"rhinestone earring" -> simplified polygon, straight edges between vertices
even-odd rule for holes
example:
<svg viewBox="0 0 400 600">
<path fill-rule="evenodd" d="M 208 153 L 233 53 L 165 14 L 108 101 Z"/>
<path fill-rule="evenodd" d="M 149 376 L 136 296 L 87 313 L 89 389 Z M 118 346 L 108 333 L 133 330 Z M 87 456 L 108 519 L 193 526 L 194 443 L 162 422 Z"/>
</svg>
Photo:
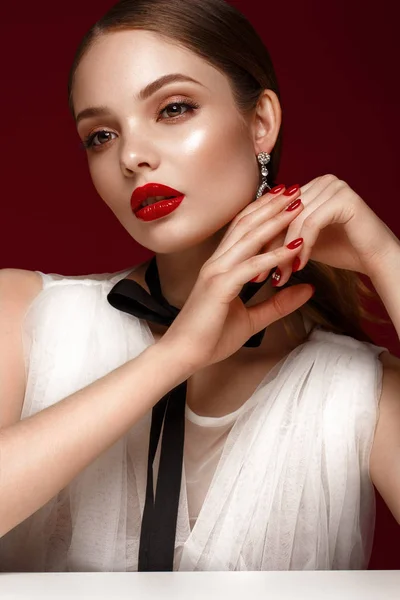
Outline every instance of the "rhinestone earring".
<svg viewBox="0 0 400 600">
<path fill-rule="evenodd" d="M 267 182 L 268 170 L 266 166 L 270 161 L 270 155 L 265 152 L 261 152 L 257 155 L 257 159 L 261 166 L 261 170 L 262 180 L 257 192 L 256 199 L 260 198 L 263 194 L 266 189 L 270 190 L 271 189 Z"/>
</svg>

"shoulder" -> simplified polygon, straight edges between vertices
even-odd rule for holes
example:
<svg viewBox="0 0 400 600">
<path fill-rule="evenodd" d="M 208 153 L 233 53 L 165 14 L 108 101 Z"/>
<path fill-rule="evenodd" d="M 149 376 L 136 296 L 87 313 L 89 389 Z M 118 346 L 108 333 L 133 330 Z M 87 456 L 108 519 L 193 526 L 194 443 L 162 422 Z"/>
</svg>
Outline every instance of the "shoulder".
<svg viewBox="0 0 400 600">
<path fill-rule="evenodd" d="M 36 295 L 42 290 L 43 284 L 41 275 L 37 272 L 28 270 L 13 268 L 4 268 L 0 270 L 0 296 L 2 304 L 5 302 L 9 303 L 11 299 L 18 305 L 28 300 L 33 300 Z"/>
<path fill-rule="evenodd" d="M 388 410 L 392 411 L 394 410 L 398 412 L 400 418 L 400 358 L 399 358 L 387 351 L 379 354 L 379 359 L 382 364 L 383 371 L 381 395 L 379 403 L 380 414 L 386 413 Z"/>
<path fill-rule="evenodd" d="M 11 268 L 0 269 L 0 335 L 3 342 L 11 343 L 11 338 L 17 340 L 20 336 L 20 328 L 24 317 L 30 306 L 43 289 L 43 281 L 42 276 L 38 272 L 21 269 Z"/>
<path fill-rule="evenodd" d="M 374 437 L 370 460 L 370 473 L 372 481 L 399 524 L 400 524 L 400 471 L 399 467 L 400 461 L 400 359 L 389 352 L 382 352 L 379 357 L 383 367 L 382 386 L 379 404 L 379 415 Z"/>
<path fill-rule="evenodd" d="M 400 358 L 397 357 L 389 352 L 383 352 L 379 355 L 379 359 L 382 364 L 383 370 L 381 396 L 379 402 L 379 410 L 380 414 L 379 419 L 381 428 L 385 422 L 385 427 L 389 424 L 386 420 L 386 417 L 390 414 L 398 419 L 399 434 L 398 443 L 400 452 Z"/>
</svg>

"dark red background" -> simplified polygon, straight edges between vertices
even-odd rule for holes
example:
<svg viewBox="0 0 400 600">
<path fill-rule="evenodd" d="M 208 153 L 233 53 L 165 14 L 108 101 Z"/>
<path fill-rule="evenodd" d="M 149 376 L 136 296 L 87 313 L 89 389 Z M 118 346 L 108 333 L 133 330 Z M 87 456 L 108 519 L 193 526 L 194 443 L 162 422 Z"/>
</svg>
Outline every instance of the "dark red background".
<svg viewBox="0 0 400 600">
<path fill-rule="evenodd" d="M 90 181 L 84 151 L 80 150 L 78 137 L 67 107 L 67 76 L 77 44 L 90 25 L 112 5 L 113 1 L 97 0 L 33 3 L 22 0 L 2 8 L 2 35 L 0 41 L 2 92 L 0 98 L 3 127 L 1 150 L 2 180 L 0 266 L 61 273 L 65 275 L 115 271 L 130 267 L 152 255 L 132 240 L 98 196 Z M 368 1 L 279 1 L 239 0 L 232 3 L 249 18 L 268 47 L 278 75 L 282 96 L 285 136 L 279 182 L 303 184 L 321 174 L 332 173 L 344 180 L 359 193 L 400 239 L 398 172 L 397 168 L 399 127 L 398 108 L 398 71 L 399 55 L 397 6 L 394 0 Z M 400 569 L 400 528 L 377 492 L 378 510 L 374 549 L 369 569 Z M 367 330 L 378 343 L 400 357 L 398 338 L 394 327 L 368 326 Z M 378 306 L 373 308 L 376 315 L 387 316 Z"/>
</svg>

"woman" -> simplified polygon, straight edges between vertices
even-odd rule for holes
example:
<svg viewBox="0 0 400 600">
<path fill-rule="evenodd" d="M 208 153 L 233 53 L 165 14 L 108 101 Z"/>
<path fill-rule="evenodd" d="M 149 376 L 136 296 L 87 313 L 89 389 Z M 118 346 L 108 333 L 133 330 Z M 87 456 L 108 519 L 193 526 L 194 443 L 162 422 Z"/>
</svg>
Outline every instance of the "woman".
<svg viewBox="0 0 400 600">
<path fill-rule="evenodd" d="M 361 329 L 357 271 L 370 277 L 400 335 L 400 293 L 393 283 L 400 253 L 400 241 L 347 184 L 332 175 L 323 175 L 303 186 L 276 184 L 282 129 L 278 86 L 267 50 L 245 18 L 222 0 L 127 0 L 117 3 L 86 35 L 76 53 L 70 76 L 69 101 L 96 190 L 133 238 L 155 252 L 155 259 L 120 273 L 73 277 L 4 269 L 1 273 L 2 323 L 2 398 L 2 488 L 0 558 L 3 571 L 83 571 L 172 570 L 367 569 L 373 538 L 375 484 L 399 523 L 400 515 L 397 441 L 400 434 L 399 360 L 371 341 Z M 166 411 L 161 445 L 156 420 Z M 182 425 L 180 407 L 185 408 L 184 439 Z M 23 326 L 23 350 L 17 343 Z"/>
</svg>

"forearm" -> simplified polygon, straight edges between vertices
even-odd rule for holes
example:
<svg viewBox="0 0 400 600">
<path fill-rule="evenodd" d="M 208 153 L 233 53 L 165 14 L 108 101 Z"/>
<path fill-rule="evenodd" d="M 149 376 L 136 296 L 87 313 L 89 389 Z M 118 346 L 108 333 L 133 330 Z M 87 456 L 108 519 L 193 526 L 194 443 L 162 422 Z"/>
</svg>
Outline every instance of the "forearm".
<svg viewBox="0 0 400 600">
<path fill-rule="evenodd" d="M 387 254 L 385 258 L 380 260 L 376 265 L 369 268 L 368 275 L 374 287 L 385 307 L 400 340 L 400 245 L 394 242 L 392 251 Z"/>
<path fill-rule="evenodd" d="M 131 426 L 141 418 L 171 389 L 186 379 L 191 374 L 168 348 L 156 342 L 138 356 L 89 385 L 52 406 L 7 428 L 0 430 L 0 537 L 31 515 L 60 491 L 78 474 L 129 430 Z"/>
</svg>

